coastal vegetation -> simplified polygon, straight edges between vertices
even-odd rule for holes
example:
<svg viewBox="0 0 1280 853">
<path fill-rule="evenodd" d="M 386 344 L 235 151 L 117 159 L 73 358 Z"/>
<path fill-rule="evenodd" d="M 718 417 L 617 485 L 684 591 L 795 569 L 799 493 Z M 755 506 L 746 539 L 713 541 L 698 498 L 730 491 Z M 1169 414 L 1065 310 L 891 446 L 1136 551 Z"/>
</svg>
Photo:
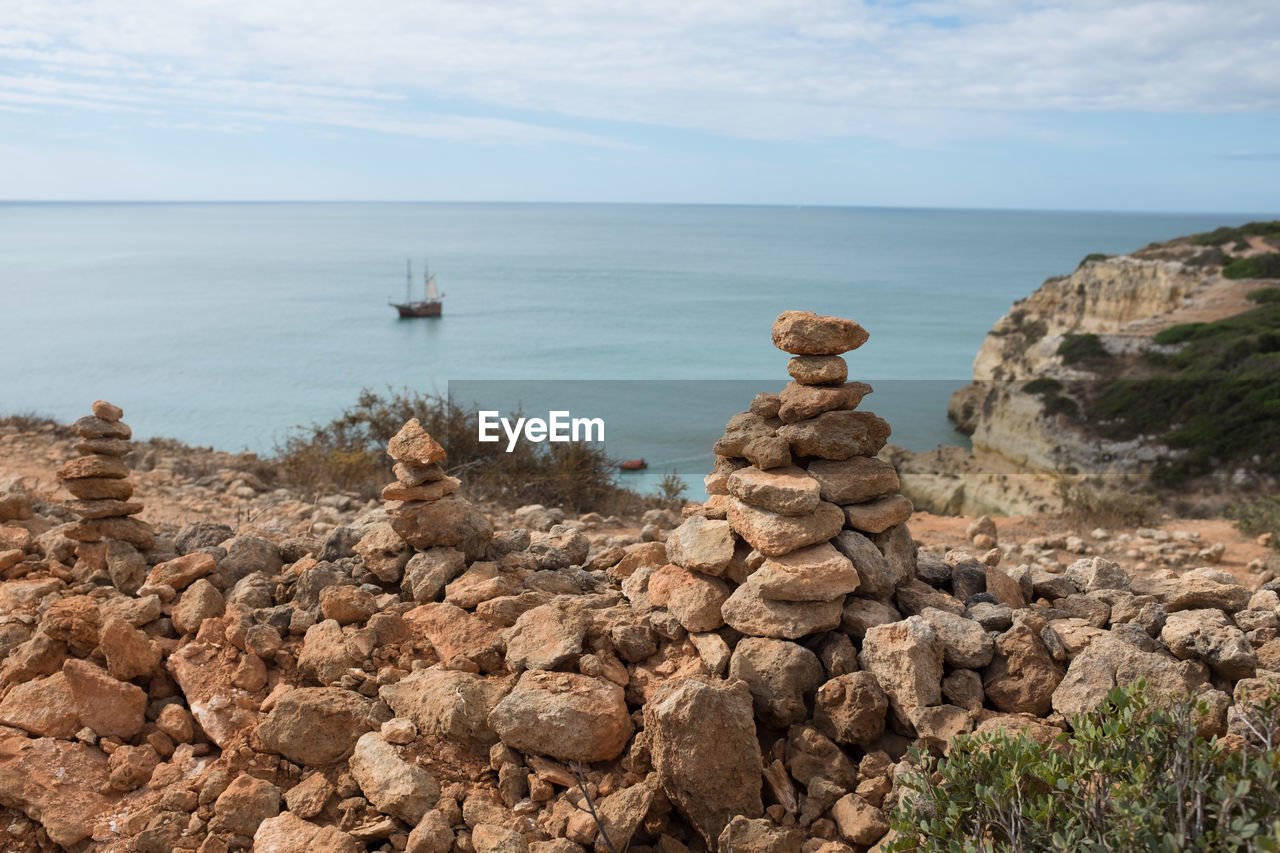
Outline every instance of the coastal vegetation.
<svg viewBox="0 0 1280 853">
<path fill-rule="evenodd" d="M 1280 706 L 1274 694 L 1242 709 L 1241 726 L 1250 736 L 1204 737 L 1197 731 L 1211 710 L 1193 697 L 1169 703 L 1141 683 L 1136 688 L 1114 689 L 1097 709 L 1074 719 L 1071 731 L 1042 744 L 1024 734 L 981 734 L 957 738 L 943 758 L 915 750 L 911 757 L 915 772 L 898 775 L 907 790 L 890 822 L 899 835 L 889 849 L 900 851 L 1073 851 L 1077 850 L 1240 851 L 1280 851 L 1280 741 L 1276 712 Z"/>
<path fill-rule="evenodd" d="M 463 409 L 446 397 L 409 391 L 378 393 L 365 389 L 355 403 L 330 422 L 305 427 L 276 447 L 278 475 L 289 485 L 309 492 L 343 491 L 374 499 L 391 479 L 393 461 L 386 453 L 387 442 L 413 417 L 449 451 L 450 474 L 464 474 L 470 496 L 512 505 L 541 503 L 584 511 L 616 512 L 642 506 L 644 499 L 614 483 L 615 460 L 610 459 L 601 445 L 583 442 L 533 444 L 519 441 L 509 453 L 497 444 L 479 442 L 477 413 Z"/>
<path fill-rule="evenodd" d="M 1234 521 L 1237 528 L 1243 533 L 1253 536 L 1269 535 L 1268 543 L 1271 548 L 1280 550 L 1280 496 L 1270 495 L 1261 495 L 1235 505 L 1227 513 Z"/>
<path fill-rule="evenodd" d="M 1152 481 L 1165 486 L 1178 486 L 1189 476 L 1211 473 L 1217 463 L 1246 463 L 1266 473 L 1280 473 L 1280 432 L 1274 428 L 1280 413 L 1280 303 L 1265 300 L 1257 308 L 1213 322 L 1183 324 L 1166 329 L 1155 336 L 1156 344 L 1180 347 L 1174 352 L 1152 351 L 1145 356 L 1149 376 L 1116 379 L 1103 385 L 1088 408 L 1088 416 L 1105 437 L 1124 441 L 1140 435 L 1159 435 L 1170 448 L 1180 451 L 1179 457 L 1162 460 L 1152 471 Z"/>
<path fill-rule="evenodd" d="M 1063 363 L 1068 365 L 1086 361 L 1103 359 L 1109 356 L 1098 335 L 1093 333 L 1064 334 L 1061 342 L 1057 350 L 1057 354 L 1062 357 Z"/>
</svg>

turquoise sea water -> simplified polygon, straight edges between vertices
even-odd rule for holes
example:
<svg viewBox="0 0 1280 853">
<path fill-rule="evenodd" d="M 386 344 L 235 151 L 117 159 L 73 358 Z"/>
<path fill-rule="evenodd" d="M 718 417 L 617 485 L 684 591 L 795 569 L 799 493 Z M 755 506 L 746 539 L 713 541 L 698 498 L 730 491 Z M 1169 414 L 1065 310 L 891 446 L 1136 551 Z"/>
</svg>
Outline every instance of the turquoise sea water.
<svg viewBox="0 0 1280 853">
<path fill-rule="evenodd" d="M 163 435 L 231 450 L 269 451 L 293 426 L 333 417 L 364 388 L 412 388 L 443 393 L 457 380 L 753 380 L 764 391 L 784 385 L 786 356 L 770 345 L 769 327 L 780 310 L 797 308 L 852 317 L 869 329 L 870 342 L 850 356 L 851 378 L 883 383 L 865 406 L 891 418 L 897 441 L 921 449 L 958 439 L 945 420 L 946 395 L 966 381 L 976 349 L 992 323 L 1049 276 L 1069 273 L 1086 253 L 1131 251 L 1149 242 L 1259 217 L 1246 215 L 1077 213 L 843 208 L 483 204 L 0 204 L 0 413 L 39 412 L 70 421 L 101 397 L 122 406 L 138 437 Z M 662 431 L 626 422 L 606 436 L 611 454 L 647 458 L 655 477 L 675 463 L 699 477 L 711 458 L 705 428 L 681 440 L 679 424 L 710 407 L 705 382 L 670 385 L 652 418 Z M 425 256 L 446 295 L 443 319 L 399 321 L 386 300 L 403 298 L 406 255 L 420 273 Z"/>
</svg>

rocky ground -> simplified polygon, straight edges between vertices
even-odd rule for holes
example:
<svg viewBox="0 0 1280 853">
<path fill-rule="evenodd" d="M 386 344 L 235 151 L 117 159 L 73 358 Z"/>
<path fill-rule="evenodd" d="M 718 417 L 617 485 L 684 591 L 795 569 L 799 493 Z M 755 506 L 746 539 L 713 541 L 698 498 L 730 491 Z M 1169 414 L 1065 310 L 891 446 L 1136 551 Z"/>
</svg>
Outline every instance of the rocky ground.
<svg viewBox="0 0 1280 853">
<path fill-rule="evenodd" d="M 832 531 L 816 529 L 836 466 L 758 468 L 740 457 L 789 434 L 764 416 L 726 432 L 709 502 L 631 520 L 569 515 L 553 507 L 473 508 L 444 486 L 427 496 L 441 455 L 407 439 L 389 504 L 266 489 L 253 460 L 153 441 L 128 453 L 141 518 L 157 532 L 152 548 L 68 539 L 78 528 L 54 473 L 75 455 L 73 434 L 49 427 L 7 427 L 0 446 L 0 850 L 481 851 L 793 851 L 843 853 L 882 846 L 913 742 L 938 751 L 961 732 L 1013 729 L 1048 738 L 1113 687 L 1145 677 L 1162 691 L 1201 695 L 1212 709 L 1202 728 L 1240 739 L 1249 735 L 1234 704 L 1280 678 L 1280 600 L 1274 553 L 1221 522 L 1169 519 L 1150 529 L 1070 529 L 1048 517 L 977 519 L 916 514 L 902 525 L 893 493 L 897 477 L 867 461 L 853 484 L 880 484 L 841 508 Z"/>
</svg>

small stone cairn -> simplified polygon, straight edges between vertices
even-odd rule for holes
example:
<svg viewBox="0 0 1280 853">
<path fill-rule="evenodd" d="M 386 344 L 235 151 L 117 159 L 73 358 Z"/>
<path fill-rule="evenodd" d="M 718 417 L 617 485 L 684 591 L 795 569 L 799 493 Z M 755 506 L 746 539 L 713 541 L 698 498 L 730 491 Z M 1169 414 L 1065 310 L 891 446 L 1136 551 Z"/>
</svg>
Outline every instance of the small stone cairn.
<svg viewBox="0 0 1280 853">
<path fill-rule="evenodd" d="M 747 670 L 780 666 L 810 673 L 813 690 L 823 681 L 824 662 L 853 681 L 840 689 L 874 691 L 880 704 L 890 700 L 860 668 L 849 635 L 860 639 L 868 627 L 900 619 L 893 605 L 896 589 L 916 577 L 916 548 L 906 524 L 914 507 L 901 493 L 895 468 L 876 457 L 890 434 L 888 422 L 857 407 L 872 388 L 864 383 L 847 381 L 848 367 L 841 355 L 864 344 L 869 334 L 854 321 L 789 310 L 778 317 L 771 332 L 775 346 L 793 355 L 787 369 L 793 380 L 779 394 L 759 393 L 748 411 L 732 416 L 715 448 L 715 468 L 705 481 L 710 499 L 669 536 L 666 549 L 671 563 L 648 578 L 650 600 L 688 631 L 698 646 L 715 644 L 715 631 L 724 624 L 745 636 L 730 655 L 725 647 L 720 672 L 752 682 Z M 804 720 L 804 702 L 775 707 L 757 702 L 757 717 L 770 726 L 786 726 Z M 909 708 L 894 701 L 902 730 L 910 731 Z M 883 729 L 859 734 L 858 741 L 874 739 Z"/>
<path fill-rule="evenodd" d="M 66 532 L 67 537 L 81 542 L 124 541 L 145 552 L 155 545 L 155 534 L 150 525 L 133 517 L 144 509 L 140 502 L 132 501 L 133 485 L 128 479 L 129 469 L 122 458 L 130 451 L 131 428 L 121 421 L 123 413 L 119 407 L 100 400 L 92 404 L 93 415 L 80 418 L 71 426 L 81 440 L 73 446 L 82 455 L 64 464 L 56 473 L 64 488 L 77 499 L 66 503 L 66 507 L 84 519 Z"/>
<path fill-rule="evenodd" d="M 393 472 L 397 480 L 382 490 L 393 532 L 410 547 L 419 550 L 441 547 L 456 548 L 472 560 L 481 558 L 492 536 L 492 525 L 470 502 L 457 495 L 460 479 L 446 475 L 443 465 L 447 458 L 445 450 L 421 425 L 417 419 L 412 419 L 388 442 L 388 453 L 395 461 Z"/>
</svg>

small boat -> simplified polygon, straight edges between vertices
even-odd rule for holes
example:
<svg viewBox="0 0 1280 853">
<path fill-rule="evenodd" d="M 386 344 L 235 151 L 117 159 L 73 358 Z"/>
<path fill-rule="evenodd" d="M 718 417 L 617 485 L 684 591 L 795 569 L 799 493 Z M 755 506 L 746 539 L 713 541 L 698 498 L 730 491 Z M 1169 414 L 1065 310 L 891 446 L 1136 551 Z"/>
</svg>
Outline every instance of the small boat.
<svg viewBox="0 0 1280 853">
<path fill-rule="evenodd" d="M 425 270 L 424 289 L 424 299 L 417 301 L 411 300 L 412 274 L 411 259 L 407 263 L 406 298 L 404 303 L 389 302 L 398 312 L 400 318 L 426 317 L 438 317 L 442 315 L 442 301 L 444 294 L 438 292 L 434 275 Z"/>
<path fill-rule="evenodd" d="M 647 464 L 643 458 L 639 459 L 623 461 L 618 466 L 621 470 L 628 471 L 635 471 L 647 469 Z"/>
</svg>

